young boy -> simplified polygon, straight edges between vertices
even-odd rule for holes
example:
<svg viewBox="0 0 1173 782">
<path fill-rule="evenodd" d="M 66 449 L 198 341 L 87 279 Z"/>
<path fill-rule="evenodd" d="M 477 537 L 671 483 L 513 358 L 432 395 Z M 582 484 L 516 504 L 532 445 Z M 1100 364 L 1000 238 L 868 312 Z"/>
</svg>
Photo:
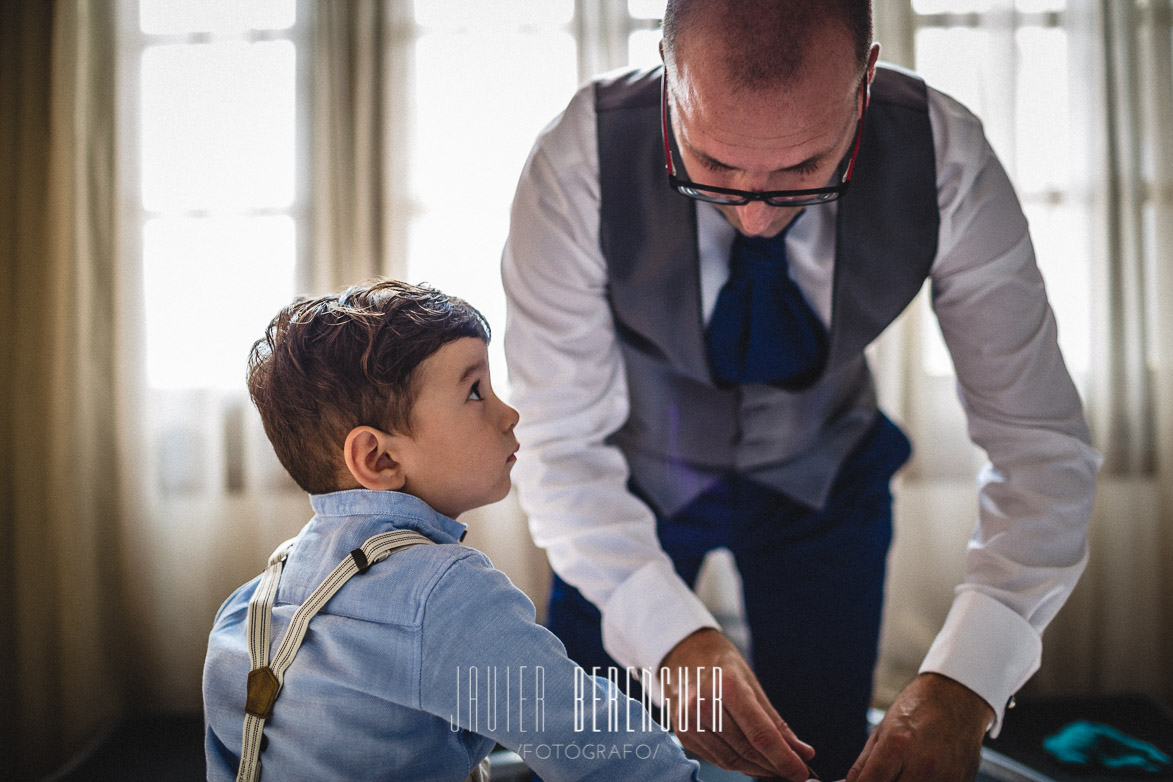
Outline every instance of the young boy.
<svg viewBox="0 0 1173 782">
<path fill-rule="evenodd" d="M 460 545 L 466 526 L 454 520 L 461 512 L 505 497 L 518 445 L 513 433 L 519 414 L 493 394 L 487 359 L 488 325 L 478 311 L 457 297 L 393 281 L 377 281 L 314 300 L 301 299 L 279 312 L 250 354 L 248 387 L 281 463 L 310 497 L 315 515 L 290 546 L 282 568 L 277 554 L 265 576 L 246 583 L 227 600 L 214 620 L 204 672 L 205 742 L 209 780 L 235 779 L 247 735 L 258 745 L 264 780 L 465 780 L 498 742 L 514 750 L 545 780 L 696 780 L 697 768 L 637 704 L 572 664 L 556 637 L 534 622 L 534 606 L 481 552 Z M 372 565 L 360 547 L 375 535 L 410 530 L 425 536 Z M 283 675 L 279 671 L 288 633 L 305 635 Z M 321 607 L 306 620 L 294 615 L 303 604 Z M 264 597 L 274 594 L 268 635 Z"/>
</svg>

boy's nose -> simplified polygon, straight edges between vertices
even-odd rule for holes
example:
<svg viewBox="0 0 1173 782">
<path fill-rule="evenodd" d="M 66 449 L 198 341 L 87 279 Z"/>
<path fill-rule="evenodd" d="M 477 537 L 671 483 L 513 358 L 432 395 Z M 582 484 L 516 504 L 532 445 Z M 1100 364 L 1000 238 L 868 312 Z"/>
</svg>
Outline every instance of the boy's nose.
<svg viewBox="0 0 1173 782">
<path fill-rule="evenodd" d="M 508 404 L 502 403 L 503 411 L 502 417 L 503 427 L 505 431 L 511 431 L 519 421 L 520 415 L 517 410 Z"/>
</svg>

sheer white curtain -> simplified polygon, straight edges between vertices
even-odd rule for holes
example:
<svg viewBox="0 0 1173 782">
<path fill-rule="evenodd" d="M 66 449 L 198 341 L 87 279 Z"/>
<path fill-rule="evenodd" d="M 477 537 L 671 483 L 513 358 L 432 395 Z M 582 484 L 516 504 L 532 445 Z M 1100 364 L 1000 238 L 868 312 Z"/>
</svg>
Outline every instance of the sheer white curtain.
<svg viewBox="0 0 1173 782">
<path fill-rule="evenodd" d="M 1167 562 L 1173 561 L 1171 364 L 1171 185 L 1170 3 L 1105 0 L 989 0 L 980 4 L 983 14 L 950 14 L 942 7 L 966 5 L 945 0 L 876 0 L 877 30 L 885 58 L 919 69 L 938 87 L 953 73 L 958 95 L 983 118 L 993 143 L 1017 184 L 1031 223 L 1038 256 L 1059 321 L 1061 343 L 1084 395 L 1095 443 L 1107 457 L 1091 528 L 1091 559 L 1079 587 L 1046 634 L 1043 668 L 1027 687 L 1037 693 L 1141 692 L 1173 702 L 1173 583 Z M 973 470 L 982 457 L 967 441 L 949 373 L 941 371 L 931 315 L 922 301 L 885 335 L 873 355 L 884 402 L 911 432 L 919 452 L 897 484 L 896 531 L 876 698 L 885 703 L 911 678 L 948 609 L 976 511 Z M 932 23 L 963 27 L 945 67 L 925 56 L 923 28 Z M 1062 80 L 1060 97 L 1040 108 L 1023 100 L 1030 92 L 1023 79 L 1041 79 Z M 1061 158 L 1041 168 L 1025 140 L 1031 134 L 1048 140 Z"/>
<path fill-rule="evenodd" d="M 1069 16 L 1079 71 L 1084 77 L 1086 124 L 1091 135 L 1084 187 L 1091 194 L 1089 216 L 1094 225 L 1094 344 L 1087 403 L 1093 434 L 1106 459 L 1092 531 L 1092 556 L 1086 576 L 1047 640 L 1053 644 L 1040 678 L 1040 687 L 1100 692 L 1139 691 L 1173 701 L 1173 569 L 1167 564 L 1173 560 L 1173 401 L 1169 383 L 1173 376 L 1173 277 L 1170 273 L 1173 244 L 1173 76 L 1171 37 L 1173 4 L 1166 0 L 1115 2 L 1111 0 L 1070 0 Z"/>
</svg>

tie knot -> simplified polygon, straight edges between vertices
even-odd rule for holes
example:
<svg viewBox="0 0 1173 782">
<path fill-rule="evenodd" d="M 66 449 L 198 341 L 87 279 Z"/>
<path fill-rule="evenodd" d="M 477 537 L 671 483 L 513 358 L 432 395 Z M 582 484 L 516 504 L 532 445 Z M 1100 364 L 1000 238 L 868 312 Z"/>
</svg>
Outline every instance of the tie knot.
<svg viewBox="0 0 1173 782">
<path fill-rule="evenodd" d="M 787 276 L 788 266 L 785 251 L 785 242 L 786 232 L 773 237 L 749 237 L 737 234 L 731 256 L 731 275 L 758 280 L 768 280 L 783 279 Z"/>
</svg>

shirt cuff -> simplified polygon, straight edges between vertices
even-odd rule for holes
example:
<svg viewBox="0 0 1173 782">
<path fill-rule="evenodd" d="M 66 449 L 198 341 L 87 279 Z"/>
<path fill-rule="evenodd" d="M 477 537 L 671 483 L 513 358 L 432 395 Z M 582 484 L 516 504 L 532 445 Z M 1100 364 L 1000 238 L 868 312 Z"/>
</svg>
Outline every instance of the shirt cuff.
<svg viewBox="0 0 1173 782">
<path fill-rule="evenodd" d="M 719 628 L 718 624 L 704 604 L 678 575 L 668 560 L 647 562 L 615 589 L 602 611 L 602 631 L 605 650 L 621 665 L 638 669 L 657 669 L 665 656 L 683 639 L 697 630 L 706 627 Z"/>
<path fill-rule="evenodd" d="M 995 713 L 995 719 L 989 731 L 991 737 L 996 737 L 1000 731 L 1005 711 L 1013 696 L 1038 669 L 1041 661 L 1041 637 L 1025 618 L 992 597 L 973 590 L 959 590 L 942 629 L 931 646 L 920 668 L 921 673 L 934 672 L 951 678 L 975 692 L 989 704 Z"/>
</svg>

